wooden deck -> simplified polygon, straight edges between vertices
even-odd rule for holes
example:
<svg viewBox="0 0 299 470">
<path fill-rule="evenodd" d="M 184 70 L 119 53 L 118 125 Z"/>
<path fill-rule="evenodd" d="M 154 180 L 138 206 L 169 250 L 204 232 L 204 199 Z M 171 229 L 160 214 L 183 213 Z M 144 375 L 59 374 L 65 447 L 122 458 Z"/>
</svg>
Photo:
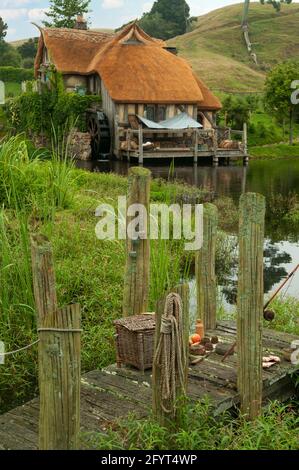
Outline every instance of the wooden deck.
<svg viewBox="0 0 299 470">
<path fill-rule="evenodd" d="M 139 164 L 143 164 L 144 160 L 149 159 L 157 159 L 192 158 L 196 165 L 201 158 L 211 158 L 214 165 L 217 166 L 221 160 L 225 159 L 228 163 L 230 160 L 243 159 L 243 164 L 248 164 L 249 158 L 247 143 L 247 127 L 245 124 L 243 131 L 236 131 L 228 128 L 223 135 L 224 139 L 225 135 L 230 140 L 233 135 L 237 135 L 243 141 L 240 150 L 236 149 L 218 148 L 219 140 L 223 139 L 218 139 L 220 128 L 177 130 L 157 129 L 145 129 L 140 126 L 139 129 L 124 128 L 120 127 L 117 132 L 118 140 L 120 135 L 125 136 L 125 140 L 128 144 L 128 148 L 121 150 L 119 139 L 116 148 L 115 155 L 121 159 L 125 158 L 129 161 L 132 159 L 137 159 Z M 187 135 L 192 141 L 192 145 L 184 143 L 183 147 L 178 145 L 164 147 L 160 146 L 151 150 L 146 150 L 143 145 L 146 140 L 153 141 L 157 139 L 169 136 L 175 137 L 179 140 L 182 139 L 182 135 Z M 134 149 L 130 147 L 131 138 L 135 138 L 138 142 L 138 147 Z M 204 147 L 200 144 L 201 139 L 209 139 L 210 144 Z"/>
<path fill-rule="evenodd" d="M 214 163 L 216 162 L 215 155 L 217 159 L 224 159 L 235 160 L 242 159 L 248 162 L 249 156 L 242 151 L 236 150 L 218 149 L 216 153 L 213 151 L 198 151 L 195 162 L 194 149 L 187 148 L 183 149 L 182 148 L 170 149 L 165 148 L 153 151 L 143 151 L 143 160 L 148 159 L 160 159 L 187 158 L 193 158 L 195 163 L 202 158 L 212 158 Z M 121 156 L 125 157 L 137 159 L 139 160 L 141 154 L 137 151 L 130 151 L 128 155 L 128 151 L 123 151 Z"/>
<path fill-rule="evenodd" d="M 110 423 L 133 412 L 140 418 L 145 417 L 150 412 L 151 402 L 151 370 L 144 374 L 129 368 L 118 369 L 113 365 L 102 371 L 98 370 L 85 374 L 82 379 L 81 402 L 81 418 L 82 432 L 105 432 Z M 222 357 L 214 353 L 210 357 L 190 369 L 189 375 L 188 394 L 191 400 L 195 402 L 207 396 L 212 400 L 215 415 L 238 406 L 239 402 L 236 381 L 236 371 L 237 359 L 236 355 L 229 357 L 225 363 L 221 363 Z M 263 330 L 263 345 L 265 354 L 273 353 L 281 357 L 282 362 L 263 372 L 263 395 L 265 404 L 269 399 L 287 400 L 296 394 L 291 376 L 299 368 L 284 360 L 282 354 L 282 349 L 289 347 L 291 342 L 299 337 L 270 330 Z M 38 397 L 28 403 L 0 416 L 0 449 L 37 449 L 37 441 L 39 406 Z M 218 336 L 222 342 L 233 343 L 236 337 L 236 325 L 231 322 L 219 322 L 217 329 L 208 333 Z"/>
</svg>

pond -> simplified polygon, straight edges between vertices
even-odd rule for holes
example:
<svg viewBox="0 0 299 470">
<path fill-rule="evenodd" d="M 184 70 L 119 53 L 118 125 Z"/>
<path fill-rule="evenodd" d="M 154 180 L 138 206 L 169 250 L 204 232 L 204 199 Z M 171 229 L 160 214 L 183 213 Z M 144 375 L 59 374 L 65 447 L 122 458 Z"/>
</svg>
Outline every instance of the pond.
<svg viewBox="0 0 299 470">
<path fill-rule="evenodd" d="M 299 159 L 286 158 L 277 160 L 252 160 L 248 167 L 236 165 L 215 167 L 207 166 L 194 166 L 176 162 L 172 173 L 172 177 L 186 182 L 191 185 L 208 188 L 214 192 L 216 197 L 224 196 L 233 198 L 236 202 L 244 191 L 258 192 L 265 195 L 268 200 L 266 232 L 265 247 L 265 294 L 274 291 L 288 274 L 299 262 L 299 236 L 298 223 L 296 228 L 283 220 L 284 209 L 290 204 L 294 194 L 299 195 Z M 80 162 L 78 166 L 94 171 L 105 172 L 114 172 L 123 175 L 127 175 L 130 164 L 126 162 L 113 161 L 105 162 Z M 147 164 L 146 166 L 151 170 L 154 177 L 169 179 L 169 165 Z M 299 271 L 297 274 L 282 292 L 299 298 Z M 232 302 L 232 291 L 235 287 L 235 279 L 231 278 L 231 284 L 224 289 L 224 301 L 227 308 Z"/>
</svg>

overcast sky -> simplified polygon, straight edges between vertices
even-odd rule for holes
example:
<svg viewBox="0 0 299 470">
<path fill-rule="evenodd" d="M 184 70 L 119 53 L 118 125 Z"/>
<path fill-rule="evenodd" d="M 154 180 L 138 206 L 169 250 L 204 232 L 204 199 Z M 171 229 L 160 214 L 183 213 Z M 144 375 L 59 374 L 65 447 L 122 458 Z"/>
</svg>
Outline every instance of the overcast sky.
<svg viewBox="0 0 299 470">
<path fill-rule="evenodd" d="M 32 22 L 41 23 L 45 11 L 49 5 L 49 0 L 0 0 L 0 15 L 8 24 L 9 28 L 7 36 L 7 40 L 21 39 L 37 35 L 36 30 L 30 23 Z M 91 11 L 89 15 L 91 21 L 92 27 L 115 28 L 140 16 L 151 8 L 155 0 L 91 0 Z M 240 3 L 240 0 L 187 0 L 191 8 L 191 14 L 195 16 L 203 14 L 220 7 L 232 4 Z"/>
</svg>

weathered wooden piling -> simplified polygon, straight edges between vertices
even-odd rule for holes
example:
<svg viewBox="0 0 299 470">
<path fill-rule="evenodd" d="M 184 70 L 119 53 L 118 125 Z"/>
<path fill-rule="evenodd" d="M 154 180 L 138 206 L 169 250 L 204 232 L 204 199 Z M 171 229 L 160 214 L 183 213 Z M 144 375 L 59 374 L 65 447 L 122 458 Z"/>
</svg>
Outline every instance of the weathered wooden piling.
<svg viewBox="0 0 299 470">
<path fill-rule="evenodd" d="M 205 329 L 216 329 L 217 299 L 217 286 L 215 270 L 216 247 L 218 219 L 218 211 L 215 205 L 208 203 L 204 205 L 203 230 L 203 246 L 196 254 L 196 273 L 197 295 L 197 318 L 201 318 L 203 320 Z"/>
<path fill-rule="evenodd" d="M 131 210 L 129 214 L 127 213 L 127 242 L 126 246 L 127 254 L 125 273 L 123 304 L 123 316 L 136 315 L 146 312 L 148 307 L 148 297 L 150 270 L 150 241 L 149 232 L 150 192 L 151 172 L 145 168 L 137 167 L 132 167 L 129 172 L 129 184 L 127 204 L 127 209 Z M 130 227 L 132 222 L 136 216 L 140 216 L 141 222 L 135 231 L 140 233 L 137 239 L 132 239 Z M 144 209 L 144 214 L 139 214 L 136 204 L 140 205 Z"/>
<path fill-rule="evenodd" d="M 256 418 L 261 413 L 262 393 L 262 331 L 264 290 L 263 277 L 264 222 L 265 218 L 265 198 L 258 194 L 246 193 L 241 196 L 240 203 L 239 242 L 239 270 L 238 293 L 237 338 L 238 372 L 238 388 L 241 400 L 241 412 L 250 419 Z"/>
<path fill-rule="evenodd" d="M 244 155 L 243 162 L 245 166 L 247 166 L 249 162 L 248 147 L 248 132 L 247 123 L 244 123 L 243 126 L 243 139 Z"/>
<path fill-rule="evenodd" d="M 72 305 L 58 310 L 55 283 L 55 278 L 51 245 L 45 237 L 35 235 L 31 240 L 32 263 L 34 292 L 38 317 L 39 349 L 38 357 L 39 371 L 40 406 L 39 429 L 39 450 L 69 450 L 78 448 L 78 436 L 80 428 L 80 383 L 81 379 L 80 360 L 80 305 Z"/>
<path fill-rule="evenodd" d="M 187 388 L 189 347 L 188 341 L 189 335 L 189 284 L 182 284 L 172 289 L 157 302 L 156 313 L 155 346 L 155 352 L 156 354 L 160 342 L 162 319 L 164 312 L 166 300 L 169 294 L 172 293 L 178 294 L 181 300 L 182 306 L 182 323 L 183 351 L 179 352 L 182 359 L 183 381 L 183 385 L 178 379 L 176 382 L 176 389 L 175 393 L 176 399 L 175 403 L 171 398 L 165 401 L 161 393 L 162 387 L 162 382 L 165 378 L 163 374 L 163 370 L 159 364 L 154 360 L 153 367 L 153 411 L 159 422 L 163 425 L 175 422 L 175 421 L 180 419 L 180 407 L 176 407 L 184 400 Z"/>
</svg>

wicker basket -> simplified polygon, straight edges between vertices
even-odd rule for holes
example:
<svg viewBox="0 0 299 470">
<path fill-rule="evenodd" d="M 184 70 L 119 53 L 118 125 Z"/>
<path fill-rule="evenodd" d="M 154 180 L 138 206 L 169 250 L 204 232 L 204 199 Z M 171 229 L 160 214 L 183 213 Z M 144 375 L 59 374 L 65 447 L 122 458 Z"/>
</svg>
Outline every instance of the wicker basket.
<svg viewBox="0 0 299 470">
<path fill-rule="evenodd" d="M 152 368 L 154 349 L 155 319 L 155 315 L 144 315 L 146 314 L 124 318 L 114 322 L 116 329 L 116 341 L 117 363 L 118 367 L 120 367 L 124 364 L 133 366 L 142 371 Z"/>
</svg>

